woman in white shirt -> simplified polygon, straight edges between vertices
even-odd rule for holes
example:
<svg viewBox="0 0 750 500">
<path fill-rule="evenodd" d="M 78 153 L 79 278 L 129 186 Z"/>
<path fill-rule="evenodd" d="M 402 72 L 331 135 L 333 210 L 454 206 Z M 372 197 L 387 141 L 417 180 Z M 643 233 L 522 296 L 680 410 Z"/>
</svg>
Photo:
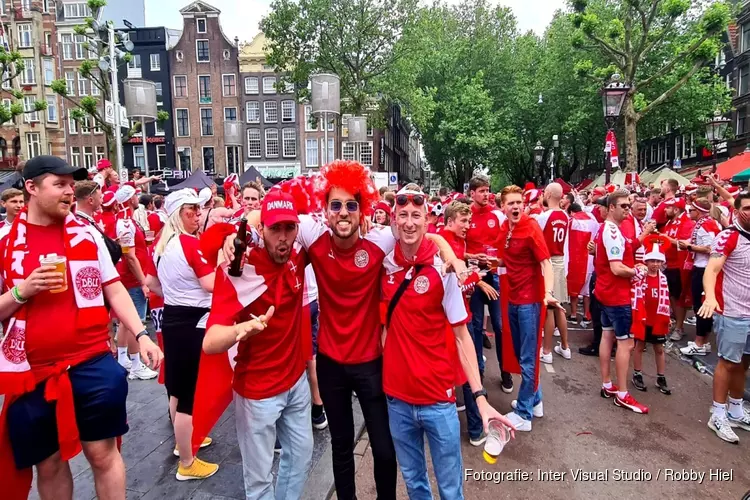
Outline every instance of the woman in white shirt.
<svg viewBox="0 0 750 500">
<path fill-rule="evenodd" d="M 193 456 L 191 447 L 193 402 L 206 323 L 210 308 L 215 275 L 215 270 L 202 255 L 197 235 L 200 223 L 201 207 L 206 200 L 196 195 L 193 190 L 184 189 L 172 193 L 165 198 L 165 206 L 168 218 L 154 252 L 154 262 L 158 280 L 150 280 L 149 288 L 164 297 L 162 329 L 165 357 L 165 384 L 170 400 L 170 413 L 174 427 L 176 444 L 175 453 L 181 457 L 176 476 L 178 480 L 203 479 L 212 476 L 218 469 L 218 465 L 205 462 Z M 201 446 L 210 445 L 210 437 Z"/>
</svg>

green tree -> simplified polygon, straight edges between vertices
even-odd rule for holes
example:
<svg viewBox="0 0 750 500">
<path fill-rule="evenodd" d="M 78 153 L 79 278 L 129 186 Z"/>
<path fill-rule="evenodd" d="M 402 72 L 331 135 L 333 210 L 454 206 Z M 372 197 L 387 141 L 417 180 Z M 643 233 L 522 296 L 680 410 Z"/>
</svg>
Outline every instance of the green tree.
<svg viewBox="0 0 750 500">
<path fill-rule="evenodd" d="M 260 27 L 266 36 L 268 53 L 267 63 L 286 76 L 280 86 L 288 82 L 294 84 L 298 97 L 307 98 L 307 87 L 310 75 L 316 72 L 332 72 L 341 78 L 342 108 L 357 115 L 363 115 L 380 91 L 378 82 L 394 63 L 399 54 L 392 49 L 405 28 L 411 21 L 417 9 L 417 0 L 275 0 L 271 5 L 271 13 L 261 21 Z"/>
<path fill-rule="evenodd" d="M 44 111 L 47 107 L 46 101 L 35 101 L 33 105 L 33 109 L 25 109 L 23 100 L 25 95 L 22 90 L 22 85 L 19 77 L 23 73 L 25 68 L 21 54 L 16 50 L 8 50 L 0 44 L 0 83 L 6 94 L 12 97 L 10 106 L 0 106 L 0 125 L 9 122 L 14 121 L 16 116 L 26 113 L 32 113 L 36 111 Z M 4 33 L 11 33 L 12 31 L 6 23 L 0 23 Z"/>
<path fill-rule="evenodd" d="M 616 71 L 630 87 L 623 106 L 627 169 L 635 169 L 637 165 L 637 130 L 639 122 L 650 115 L 654 116 L 652 124 L 677 123 L 689 128 L 695 126 L 709 116 L 714 109 L 727 110 L 730 102 L 728 93 L 706 66 L 717 54 L 721 47 L 721 37 L 726 29 L 731 13 L 729 2 L 719 1 L 706 6 L 686 0 L 571 0 L 574 11 L 571 18 L 579 30 L 572 42 L 574 47 L 593 49 L 606 61 L 606 66 L 584 61 L 577 66 L 579 74 L 599 77 L 599 83 Z M 682 97 L 686 100 L 681 102 L 689 106 L 677 105 Z"/>
</svg>

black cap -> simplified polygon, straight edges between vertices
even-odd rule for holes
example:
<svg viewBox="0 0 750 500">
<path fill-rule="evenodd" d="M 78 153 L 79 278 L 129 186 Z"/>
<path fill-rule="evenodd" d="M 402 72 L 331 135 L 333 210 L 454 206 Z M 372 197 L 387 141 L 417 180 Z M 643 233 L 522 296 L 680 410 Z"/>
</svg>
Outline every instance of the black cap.
<svg viewBox="0 0 750 500">
<path fill-rule="evenodd" d="M 604 196 L 599 198 L 598 198 L 595 203 L 600 206 L 602 206 L 606 208 L 608 208 L 609 205 L 608 202 L 609 201 L 608 196 Z"/>
<path fill-rule="evenodd" d="M 75 167 L 71 166 L 64 160 L 58 157 L 49 155 L 41 155 L 33 158 L 27 161 L 23 169 L 22 174 L 24 180 L 32 179 L 44 174 L 51 173 L 57 175 L 72 175 L 75 180 L 86 180 L 88 177 L 88 171 L 83 167 Z"/>
</svg>

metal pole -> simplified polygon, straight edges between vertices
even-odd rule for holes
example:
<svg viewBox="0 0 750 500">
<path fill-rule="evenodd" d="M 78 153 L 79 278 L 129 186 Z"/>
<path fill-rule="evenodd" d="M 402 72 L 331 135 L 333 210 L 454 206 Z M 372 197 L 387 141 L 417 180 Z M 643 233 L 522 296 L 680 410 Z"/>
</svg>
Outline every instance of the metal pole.
<svg viewBox="0 0 750 500">
<path fill-rule="evenodd" d="M 605 155 L 605 165 L 606 170 L 605 181 L 605 185 L 609 185 L 610 181 L 611 173 L 611 162 L 610 158 L 611 152 L 607 152 Z"/>
<path fill-rule="evenodd" d="M 715 141 L 713 141 L 712 146 L 712 169 L 711 173 L 713 174 L 716 172 L 717 168 L 717 151 L 718 143 Z"/>
<path fill-rule="evenodd" d="M 113 136 L 116 147 L 116 164 L 118 175 L 123 165 L 123 148 L 121 140 L 120 106 L 119 95 L 119 85 L 117 73 L 117 61 L 115 49 L 115 33 L 113 23 L 109 21 L 108 26 L 108 35 L 111 78 L 112 98 L 115 108 L 114 126 L 115 130 Z"/>
<path fill-rule="evenodd" d="M 327 112 L 323 112 L 324 120 L 324 125 L 323 123 L 324 131 L 324 166 L 328 164 L 329 163 L 328 152 L 328 141 L 327 118 Z"/>
<path fill-rule="evenodd" d="M 149 176 L 149 167 L 148 158 L 147 145 L 146 128 L 145 117 L 141 116 L 141 132 L 143 145 L 144 157 L 144 163 L 145 177 L 148 178 Z M 150 181 L 146 185 L 146 191 L 150 194 Z"/>
</svg>

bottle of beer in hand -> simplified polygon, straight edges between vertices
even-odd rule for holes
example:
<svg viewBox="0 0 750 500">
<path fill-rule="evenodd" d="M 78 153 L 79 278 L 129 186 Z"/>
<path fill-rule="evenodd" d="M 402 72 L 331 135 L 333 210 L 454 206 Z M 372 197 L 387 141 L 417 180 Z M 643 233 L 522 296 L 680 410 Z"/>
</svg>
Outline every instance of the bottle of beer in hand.
<svg viewBox="0 0 750 500">
<path fill-rule="evenodd" d="M 238 230 L 233 242 L 234 248 L 234 258 L 229 267 L 228 274 L 234 277 L 238 277 L 242 275 L 247 247 L 246 236 L 247 238 L 247 219 L 245 215 L 241 219 Z"/>
</svg>

